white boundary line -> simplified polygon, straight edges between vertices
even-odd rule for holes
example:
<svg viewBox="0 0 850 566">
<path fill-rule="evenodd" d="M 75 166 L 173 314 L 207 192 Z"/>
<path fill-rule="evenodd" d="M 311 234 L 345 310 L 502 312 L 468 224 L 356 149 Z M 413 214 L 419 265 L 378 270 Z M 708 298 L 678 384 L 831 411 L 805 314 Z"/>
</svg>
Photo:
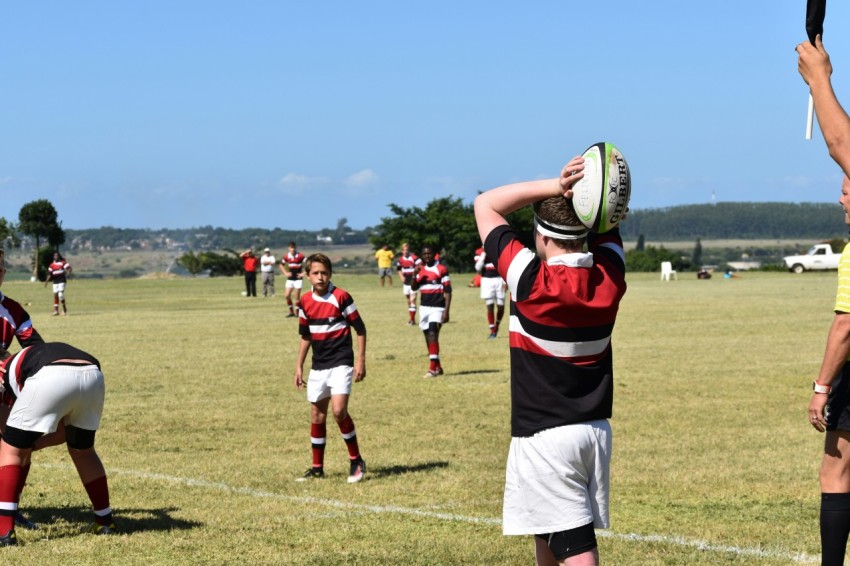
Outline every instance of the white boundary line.
<svg viewBox="0 0 850 566">
<path fill-rule="evenodd" d="M 235 487 L 228 484 L 197 479 L 131 470 L 110 469 L 107 474 L 135 477 L 140 479 L 153 480 L 193 487 L 217 490 L 251 497 L 275 499 L 305 504 L 315 504 L 344 509 L 363 511 L 378 514 L 397 514 L 423 517 L 455 522 L 495 525 L 501 525 L 501 519 L 434 512 L 420 509 L 395 506 L 379 506 L 362 504 L 305 496 L 291 496 L 272 492 L 241 487 Z M 806 564 L 820 564 L 820 555 L 810 555 L 800 552 L 780 551 L 715 544 L 695 539 L 669 535 L 645 535 L 633 533 L 619 533 L 604 529 L 596 531 L 598 537 L 646 543 L 655 543 L 692 548 L 707 552 L 722 553 L 751 557 L 788 560 L 795 563 Z M 68 466 L 46 464 L 39 467 L 59 469 L 68 469 Z"/>
</svg>

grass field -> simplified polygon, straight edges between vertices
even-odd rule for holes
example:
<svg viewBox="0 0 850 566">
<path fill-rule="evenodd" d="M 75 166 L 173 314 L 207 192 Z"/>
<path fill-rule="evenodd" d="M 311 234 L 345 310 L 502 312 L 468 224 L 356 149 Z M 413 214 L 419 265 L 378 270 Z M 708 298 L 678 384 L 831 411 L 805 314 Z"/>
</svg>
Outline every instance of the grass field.
<svg viewBox="0 0 850 566">
<path fill-rule="evenodd" d="M 445 377 L 423 381 L 428 359 L 420 330 L 405 325 L 406 313 L 399 287 L 380 289 L 374 276 L 339 275 L 335 282 L 351 292 L 368 326 L 367 380 L 355 386 L 350 408 L 369 470 L 363 483 L 347 485 L 347 453 L 335 427 L 329 426 L 325 481 L 293 482 L 310 464 L 309 403 L 291 384 L 298 338 L 295 319 L 286 319 L 283 297 L 244 299 L 242 279 L 75 280 L 67 287 L 69 317 L 50 317 L 51 293 L 40 285 L 8 280 L 2 291 L 25 304 L 45 339 L 71 342 L 100 358 L 107 380 L 107 402 L 97 446 L 110 475 L 113 508 L 124 534 L 110 538 L 77 534 L 89 517 L 88 502 L 63 449 L 53 448 L 36 454 L 21 508 L 42 525 L 39 531 L 18 531 L 22 547 L 0 550 L 3 562 L 22 564 L 533 564 L 531 539 L 500 535 L 501 498 L 509 433 L 509 381 L 507 337 L 488 342 L 483 305 L 465 275 L 457 277 L 451 322 L 443 328 L 441 344 Z M 689 278 L 662 284 L 655 273 L 632 275 L 615 332 L 614 458 L 612 465 L 612 530 L 600 532 L 600 553 L 606 564 L 772 564 L 817 563 L 819 491 L 816 477 L 823 440 L 806 422 L 806 408 L 832 316 L 835 274 L 751 273 L 732 280 Z"/>
</svg>

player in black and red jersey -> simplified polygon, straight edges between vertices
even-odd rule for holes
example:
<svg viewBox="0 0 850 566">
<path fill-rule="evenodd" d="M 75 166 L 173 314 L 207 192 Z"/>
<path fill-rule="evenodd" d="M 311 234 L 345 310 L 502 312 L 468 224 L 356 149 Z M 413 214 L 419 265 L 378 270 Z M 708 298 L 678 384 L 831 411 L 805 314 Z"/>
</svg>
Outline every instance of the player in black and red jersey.
<svg viewBox="0 0 850 566">
<path fill-rule="evenodd" d="M 95 521 L 86 529 L 93 534 L 109 534 L 115 532 L 105 469 L 94 448 L 95 436 L 100 424 L 104 400 L 104 380 L 98 360 L 89 354 L 65 343 L 37 343 L 25 348 L 12 357 L 4 350 L 0 370 L 5 391 L 12 396 L 13 402 L 0 443 L 0 545 L 9 546 L 18 544 L 14 527 L 23 480 L 23 470 L 38 442 L 52 435 L 61 434 L 93 507 Z"/>
<path fill-rule="evenodd" d="M 408 325 L 415 325 L 415 317 L 417 308 L 416 303 L 416 298 L 417 292 L 411 288 L 412 283 L 415 273 L 415 267 L 423 262 L 417 255 L 411 252 L 407 243 L 402 243 L 402 253 L 399 257 L 396 263 L 399 276 L 403 284 L 403 292 L 408 309 L 409 320 Z"/>
<path fill-rule="evenodd" d="M 447 268 L 442 264 L 436 262 L 434 251 L 430 246 L 424 246 L 421 251 L 423 264 L 415 267 L 415 275 L 411 285 L 412 289 L 420 292 L 419 326 L 423 331 L 429 355 L 429 369 L 423 377 L 428 378 L 436 377 L 444 373 L 440 360 L 440 353 L 439 336 L 442 324 L 448 323 L 452 294 L 451 282 Z"/>
<path fill-rule="evenodd" d="M 505 307 L 505 282 L 500 276 L 494 263 L 488 259 L 483 247 L 476 249 L 474 258 L 476 271 L 481 275 L 480 284 L 480 298 L 485 301 L 489 331 L 488 339 L 496 339 L 499 327 L 503 318 Z"/>
<path fill-rule="evenodd" d="M 18 302 L 6 296 L 0 290 L 0 350 L 8 350 L 15 338 L 22 348 L 34 344 L 43 342 L 42 338 L 34 328 L 29 314 Z M 0 287 L 4 283 L 6 272 L 5 255 L 0 249 Z"/>
<path fill-rule="evenodd" d="M 583 564 L 598 564 L 598 552 L 594 528 L 609 528 L 608 487 L 611 438 L 609 419 L 612 411 L 613 383 L 611 337 L 620 301 L 626 291 L 624 251 L 617 227 L 603 234 L 588 233 L 576 216 L 570 201 L 573 184 L 583 177 L 584 158 L 575 157 L 564 167 L 560 178 L 502 186 L 477 196 L 474 207 L 477 224 L 486 252 L 508 284 L 510 293 L 511 419 L 511 442 L 507 465 L 502 528 L 505 535 L 535 535 L 537 564 L 565 564 L 568 559 Z M 505 219 L 508 214 L 534 203 L 536 251 L 525 247 Z"/>
<path fill-rule="evenodd" d="M 286 278 L 285 289 L 285 297 L 289 312 L 287 317 L 296 317 L 295 305 L 297 305 L 300 299 L 303 281 L 302 265 L 306 257 L 297 250 L 295 242 L 290 242 L 288 248 L 288 253 L 281 259 L 280 266 L 281 272 Z M 293 289 L 295 293 L 294 301 L 292 297 Z"/>
<path fill-rule="evenodd" d="M 52 282 L 53 298 L 53 316 L 57 316 L 60 314 L 59 309 L 60 302 L 62 307 L 61 315 L 65 316 L 67 313 L 65 298 L 65 290 L 67 278 L 71 271 L 71 266 L 57 251 L 53 255 L 53 260 L 47 270 L 48 277 L 45 283 Z"/>
<path fill-rule="evenodd" d="M 350 294 L 331 283 L 332 267 L 330 259 L 323 254 L 313 254 L 305 260 L 307 276 L 312 286 L 312 292 L 305 294 L 299 302 L 299 331 L 301 338 L 295 374 L 295 387 L 301 389 L 305 384 L 302 368 L 308 352 L 312 348 L 312 368 L 306 381 L 307 397 L 311 404 L 311 434 L 313 465 L 300 480 L 324 477 L 324 454 L 326 438 L 326 421 L 329 406 L 348 449 L 350 464 L 348 483 L 358 483 L 366 472 L 366 465 L 360 453 L 354 423 L 348 411 L 348 404 L 353 382 L 361 382 L 365 377 L 366 328 Z M 357 357 L 355 362 L 351 332 L 352 327 L 357 335 Z"/>
<path fill-rule="evenodd" d="M 16 338 L 21 348 L 45 342 L 34 328 L 29 314 L 18 302 L 6 296 L 0 290 L 0 352 L 7 351 Z M 12 400 L 11 396 L 4 396 L 3 401 L 0 405 L 0 429 L 5 428 L 5 422 Z M 22 462 L 20 479 L 18 487 L 18 497 L 24 488 L 30 468 L 30 462 L 28 458 L 26 461 Z M 23 526 L 28 529 L 36 529 L 37 525 L 26 518 L 19 510 L 15 519 L 16 524 Z M 3 284 L 6 272 L 5 253 L 0 249 L 0 287 Z M 64 443 L 64 437 L 57 435 L 52 443 L 41 442 L 38 448 L 42 448 L 52 445 Z M 60 427 L 59 431 L 64 431 L 64 427 Z"/>
</svg>

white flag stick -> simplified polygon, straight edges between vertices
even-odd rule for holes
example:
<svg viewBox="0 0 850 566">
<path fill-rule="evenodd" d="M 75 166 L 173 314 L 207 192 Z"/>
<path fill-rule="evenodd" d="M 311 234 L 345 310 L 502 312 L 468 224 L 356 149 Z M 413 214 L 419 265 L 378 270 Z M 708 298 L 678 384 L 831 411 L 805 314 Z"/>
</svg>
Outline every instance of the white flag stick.
<svg viewBox="0 0 850 566">
<path fill-rule="evenodd" d="M 808 103 L 808 111 L 806 133 L 806 140 L 811 140 L 812 138 L 814 110 L 813 98 L 810 92 Z"/>
</svg>

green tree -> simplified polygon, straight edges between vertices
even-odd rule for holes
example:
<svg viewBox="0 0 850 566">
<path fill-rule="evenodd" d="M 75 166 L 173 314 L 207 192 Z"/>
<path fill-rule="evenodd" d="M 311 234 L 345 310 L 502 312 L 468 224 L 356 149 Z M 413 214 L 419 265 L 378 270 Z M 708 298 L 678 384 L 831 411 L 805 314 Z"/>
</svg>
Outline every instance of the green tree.
<svg viewBox="0 0 850 566">
<path fill-rule="evenodd" d="M 9 221 L 4 217 L 0 217 L 0 249 L 5 249 L 7 243 L 12 247 L 16 247 L 20 245 L 20 241 L 17 236 L 16 227 L 13 223 Z"/>
<path fill-rule="evenodd" d="M 203 264 L 203 258 L 199 255 L 197 255 L 190 251 L 176 259 L 176 263 L 187 270 L 194 278 L 204 269 Z"/>
<path fill-rule="evenodd" d="M 677 254 L 662 247 L 647 246 L 644 250 L 640 251 L 636 249 L 630 250 L 626 252 L 626 263 L 628 271 L 639 272 L 655 272 L 660 271 L 661 262 L 666 261 L 671 261 L 674 270 L 681 271 L 687 270 L 690 266 L 689 262 Z"/>
<path fill-rule="evenodd" d="M 386 243 L 393 249 L 399 249 L 401 244 L 405 242 L 409 243 L 412 249 L 417 251 L 426 244 L 434 247 L 441 255 L 441 262 L 454 271 L 469 271 L 472 265 L 473 252 L 480 244 L 471 204 L 464 204 L 460 198 L 442 197 L 430 201 L 424 209 L 419 207 L 404 208 L 392 203 L 388 205 L 394 216 L 382 218 L 380 223 L 369 238 L 370 243 L 377 249 Z"/>
<path fill-rule="evenodd" d="M 701 243 L 700 238 L 697 238 L 695 244 L 691 262 L 692 265 L 698 268 L 702 265 L 702 254 L 703 252 Z"/>
<path fill-rule="evenodd" d="M 58 220 L 58 215 L 53 205 L 47 199 L 39 199 L 23 205 L 19 212 L 19 222 L 18 227 L 19 231 L 35 238 L 35 249 L 33 261 L 33 280 L 39 278 L 39 265 L 40 243 L 42 238 L 47 240 L 51 247 L 57 249 L 65 240 L 65 235 Z"/>
<path fill-rule="evenodd" d="M 242 273 L 242 262 L 239 257 L 239 253 L 231 249 L 225 249 L 231 255 L 220 254 L 213 252 L 203 252 L 199 254 L 201 261 L 202 269 L 210 269 L 210 277 L 223 276 L 232 276 Z"/>
<path fill-rule="evenodd" d="M 402 243 L 408 242 L 413 250 L 418 251 L 423 245 L 430 245 L 441 254 L 440 261 L 448 266 L 451 271 L 468 272 L 472 270 L 475 249 L 481 246 L 472 204 L 464 204 L 461 198 L 444 197 L 431 200 L 424 209 L 418 207 L 404 208 L 392 203 L 388 205 L 394 216 L 382 218 L 380 224 L 375 227 L 369 241 L 377 249 L 386 243 L 393 249 L 398 250 Z M 510 214 L 507 219 L 519 234 L 520 240 L 529 247 L 533 247 L 533 212 L 530 206 Z"/>
</svg>

